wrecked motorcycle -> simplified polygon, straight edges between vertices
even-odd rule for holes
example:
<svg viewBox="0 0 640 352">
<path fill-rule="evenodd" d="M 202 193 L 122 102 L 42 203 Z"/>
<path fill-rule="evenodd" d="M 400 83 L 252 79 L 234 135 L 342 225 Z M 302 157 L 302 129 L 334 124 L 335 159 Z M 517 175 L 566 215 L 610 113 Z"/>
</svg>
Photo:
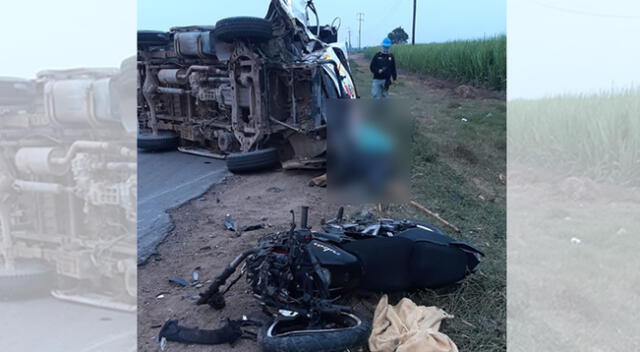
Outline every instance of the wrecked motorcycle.
<svg viewBox="0 0 640 352">
<path fill-rule="evenodd" d="M 454 240 L 435 227 L 421 222 L 381 219 L 373 221 L 363 220 L 352 223 L 343 223 L 341 210 L 337 218 L 325 224 L 321 231 L 312 231 L 308 224 L 308 207 L 302 207 L 300 226 L 296 230 L 295 215 L 290 230 L 266 235 L 259 240 L 258 245 L 235 258 L 200 297 L 198 304 L 208 304 L 216 309 L 225 307 L 224 294 L 245 273 L 254 294 L 268 314 L 274 317 L 273 322 L 259 330 L 258 339 L 264 351 L 298 351 L 303 347 L 305 351 L 339 351 L 364 345 L 370 333 L 370 324 L 350 307 L 337 304 L 338 300 L 346 294 L 357 289 L 379 292 L 399 292 L 424 288 L 442 288 L 458 282 L 477 269 L 482 252 L 467 243 Z M 226 282 L 243 262 L 241 274 L 223 289 Z"/>
</svg>

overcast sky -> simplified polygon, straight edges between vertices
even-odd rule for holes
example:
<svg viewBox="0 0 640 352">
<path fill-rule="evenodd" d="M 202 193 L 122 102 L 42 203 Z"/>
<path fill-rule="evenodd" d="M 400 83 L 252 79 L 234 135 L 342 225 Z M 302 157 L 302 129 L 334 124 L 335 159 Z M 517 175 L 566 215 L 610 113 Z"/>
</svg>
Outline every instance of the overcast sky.
<svg viewBox="0 0 640 352">
<path fill-rule="evenodd" d="M 508 15 L 508 98 L 536 98 L 568 93 L 591 93 L 640 85 L 640 0 L 509 0 Z"/>
<path fill-rule="evenodd" d="M 587 93 L 640 85 L 640 0 L 509 0 L 507 27 L 505 0 L 418 0 L 417 42 L 428 42 L 489 36 L 508 31 L 508 98 L 532 98 L 565 93 Z M 44 69 L 83 67 L 118 66 L 124 58 L 135 54 L 136 28 L 165 30 L 174 25 L 213 24 L 220 18 L 242 15 L 265 16 L 268 0 L 139 0 L 137 6 L 135 0 L 58 0 L 54 1 L 22 0 L 12 2 L 0 11 L 0 30 L 4 33 L 0 58 L 0 76 L 34 77 L 37 72 Z M 341 40 L 346 40 L 347 28 L 352 29 L 352 43 L 357 44 L 357 12 L 366 13 L 363 25 L 363 45 L 376 45 L 393 27 L 402 26 L 410 33 L 412 0 L 352 0 L 315 0 L 322 23 L 329 23 L 336 15 L 342 18 Z"/>
<path fill-rule="evenodd" d="M 0 76 L 15 76 L 27 78 L 34 77 L 39 70 L 49 69 L 84 67 L 117 67 L 123 59 L 136 53 L 136 0 L 56 0 L 52 1 L 34 0 L 24 0 L 10 1 L 6 0 L 3 4 L 0 14 L 0 31 L 3 35 L 0 47 Z"/>
<path fill-rule="evenodd" d="M 417 0 L 416 42 L 425 42 L 441 41 L 489 36 L 506 32 L 506 0 Z M 362 25 L 362 46 L 377 45 L 394 28 L 401 26 L 411 35 L 413 0 L 314 0 L 322 24 L 328 24 L 336 17 L 340 17 L 342 21 L 340 40 L 346 41 L 350 28 L 352 44 L 357 47 L 358 29 L 357 12 L 365 13 Z M 165 30 L 174 25 L 213 24 L 220 18 L 242 15 L 264 17 L 268 8 L 269 0 L 222 1 L 218 0 L 138 0 L 138 29 L 156 29 Z"/>
</svg>

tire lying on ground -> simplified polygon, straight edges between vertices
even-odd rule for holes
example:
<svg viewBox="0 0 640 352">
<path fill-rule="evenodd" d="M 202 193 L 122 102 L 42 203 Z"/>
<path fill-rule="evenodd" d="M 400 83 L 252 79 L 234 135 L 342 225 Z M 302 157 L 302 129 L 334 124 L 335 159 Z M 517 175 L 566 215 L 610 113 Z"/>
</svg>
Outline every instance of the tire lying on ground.
<svg viewBox="0 0 640 352">
<path fill-rule="evenodd" d="M 16 261 L 15 267 L 11 269 L 0 267 L 0 300 L 18 300 L 39 297 L 48 295 L 53 283 L 53 277 L 52 270 L 43 263 L 36 261 Z"/>
<path fill-rule="evenodd" d="M 258 340 L 262 348 L 262 352 L 296 352 L 300 351 L 313 352 L 339 352 L 360 347 L 366 345 L 369 336 L 371 332 L 371 326 L 369 321 L 358 316 L 352 313 L 341 313 L 343 319 L 350 321 L 350 327 L 327 329 L 292 331 L 278 334 L 276 325 L 268 325 L 260 329 L 258 336 Z"/>
<path fill-rule="evenodd" d="M 227 42 L 231 42 L 240 39 L 245 39 L 257 42 L 262 42 L 267 41 L 272 38 L 272 27 L 271 22 L 263 18 L 251 17 L 232 17 L 220 20 L 216 23 L 215 28 L 212 34 L 216 40 Z"/>
<path fill-rule="evenodd" d="M 179 137 L 176 132 L 167 130 L 158 131 L 158 135 L 154 135 L 149 131 L 142 131 L 139 133 L 137 138 L 138 148 L 142 149 L 146 151 L 164 151 L 173 149 L 177 148 L 179 141 Z"/>
<path fill-rule="evenodd" d="M 226 159 L 227 167 L 232 173 L 239 173 L 262 170 L 270 169 L 278 167 L 280 164 L 278 152 L 276 148 L 268 148 L 250 152 L 229 154 Z"/>
</svg>

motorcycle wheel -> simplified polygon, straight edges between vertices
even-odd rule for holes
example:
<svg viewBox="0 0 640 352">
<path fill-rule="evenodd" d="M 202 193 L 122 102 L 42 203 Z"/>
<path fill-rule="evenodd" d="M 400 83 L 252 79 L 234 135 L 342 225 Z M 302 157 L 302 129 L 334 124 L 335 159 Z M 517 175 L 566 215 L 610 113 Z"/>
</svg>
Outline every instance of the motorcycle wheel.
<svg viewBox="0 0 640 352">
<path fill-rule="evenodd" d="M 366 344 L 371 331 L 371 326 L 369 321 L 360 317 L 353 313 L 341 313 L 332 317 L 331 321 L 336 327 L 324 329 L 312 330 L 297 330 L 297 325 L 301 322 L 294 320 L 277 320 L 270 325 L 264 327 L 259 331 L 258 340 L 264 352 L 318 352 L 322 351 L 331 352 L 336 352 L 363 346 Z"/>
</svg>

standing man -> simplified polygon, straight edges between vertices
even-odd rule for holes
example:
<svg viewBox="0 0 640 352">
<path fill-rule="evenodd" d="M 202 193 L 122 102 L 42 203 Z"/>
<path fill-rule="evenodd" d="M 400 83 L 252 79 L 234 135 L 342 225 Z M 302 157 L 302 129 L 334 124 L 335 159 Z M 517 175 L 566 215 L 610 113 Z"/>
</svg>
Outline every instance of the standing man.
<svg viewBox="0 0 640 352">
<path fill-rule="evenodd" d="M 380 52 L 376 53 L 371 62 L 370 66 L 370 70 L 373 74 L 372 91 L 372 98 L 377 99 L 388 97 L 388 91 L 389 87 L 397 78 L 395 60 L 394 56 L 390 53 L 391 42 L 389 38 L 384 38 L 381 45 L 382 49 Z"/>
</svg>

